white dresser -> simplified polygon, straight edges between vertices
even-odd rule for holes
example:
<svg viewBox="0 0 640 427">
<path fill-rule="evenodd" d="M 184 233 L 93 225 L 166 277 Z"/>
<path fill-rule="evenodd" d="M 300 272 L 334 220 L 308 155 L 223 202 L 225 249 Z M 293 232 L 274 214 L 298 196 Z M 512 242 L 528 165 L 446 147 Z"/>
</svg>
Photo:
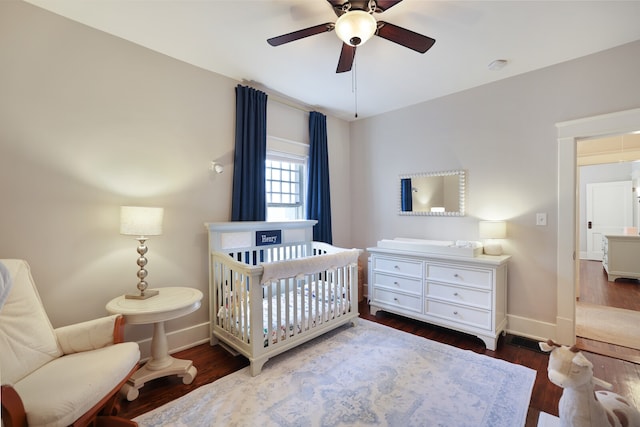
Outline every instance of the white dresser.
<svg viewBox="0 0 640 427">
<path fill-rule="evenodd" d="M 636 235 L 605 235 L 603 238 L 603 266 L 608 276 L 608 281 L 612 282 L 619 278 L 632 278 L 636 279 L 640 278 L 640 236 Z"/>
<path fill-rule="evenodd" d="M 367 249 L 370 254 L 369 261 L 369 288 L 370 312 L 375 315 L 379 309 L 474 335 L 483 340 L 489 350 L 495 350 L 499 335 L 506 330 L 507 276 L 508 255 L 496 256 L 481 255 L 474 257 L 461 257 L 375 247 Z"/>
</svg>

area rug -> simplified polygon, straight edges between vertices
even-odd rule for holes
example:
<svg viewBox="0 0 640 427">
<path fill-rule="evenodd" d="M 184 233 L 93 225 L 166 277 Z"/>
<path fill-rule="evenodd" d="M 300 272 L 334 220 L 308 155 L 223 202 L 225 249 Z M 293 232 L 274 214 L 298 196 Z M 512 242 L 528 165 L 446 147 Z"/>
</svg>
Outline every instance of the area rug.
<svg viewBox="0 0 640 427">
<path fill-rule="evenodd" d="M 640 322 L 640 312 L 636 311 L 583 303 L 576 303 L 576 336 L 593 340 L 605 342 L 621 346 L 640 350 L 640 329 L 636 327 Z"/>
<path fill-rule="evenodd" d="M 360 426 L 474 426 L 509 427 L 524 426 L 536 372 L 529 368 L 436 342 L 359 318 L 356 327 L 342 327 L 272 359 L 266 363 L 260 375 L 251 378 L 248 367 L 201 387 L 178 399 L 135 418 L 140 426 Z"/>
<path fill-rule="evenodd" d="M 560 419 L 557 417 L 544 412 L 540 412 L 537 427 L 559 427 L 560 425 Z"/>
</svg>

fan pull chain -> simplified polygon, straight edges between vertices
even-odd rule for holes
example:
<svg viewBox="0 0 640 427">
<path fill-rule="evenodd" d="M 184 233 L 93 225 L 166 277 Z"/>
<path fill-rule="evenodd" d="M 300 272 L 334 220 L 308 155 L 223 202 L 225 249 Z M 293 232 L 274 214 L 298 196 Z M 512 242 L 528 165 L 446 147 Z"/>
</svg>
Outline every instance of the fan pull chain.
<svg viewBox="0 0 640 427">
<path fill-rule="evenodd" d="M 357 87 L 357 60 L 358 59 L 354 58 L 352 72 L 352 91 L 354 94 L 354 100 L 355 118 L 358 118 L 358 108 Z"/>
</svg>

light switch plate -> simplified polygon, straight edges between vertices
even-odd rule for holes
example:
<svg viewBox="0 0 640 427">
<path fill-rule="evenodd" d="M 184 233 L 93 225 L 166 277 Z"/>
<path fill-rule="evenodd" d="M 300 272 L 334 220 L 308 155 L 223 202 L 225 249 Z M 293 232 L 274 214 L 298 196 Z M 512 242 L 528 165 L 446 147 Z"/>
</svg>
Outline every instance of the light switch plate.
<svg viewBox="0 0 640 427">
<path fill-rule="evenodd" d="M 545 213 L 537 213 L 536 216 L 536 225 L 539 226 L 546 226 L 547 224 L 547 214 Z"/>
</svg>

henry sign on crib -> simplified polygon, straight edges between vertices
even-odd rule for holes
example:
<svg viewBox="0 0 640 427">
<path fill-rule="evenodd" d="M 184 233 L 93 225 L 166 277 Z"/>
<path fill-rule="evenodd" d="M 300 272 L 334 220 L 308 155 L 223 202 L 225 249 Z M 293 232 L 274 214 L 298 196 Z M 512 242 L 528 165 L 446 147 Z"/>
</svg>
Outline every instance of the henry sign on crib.
<svg viewBox="0 0 640 427">
<path fill-rule="evenodd" d="M 594 384 L 609 389 L 611 384 L 593 377 L 593 365 L 575 346 L 571 347 L 559 345 L 550 340 L 546 342 L 540 342 L 539 345 L 542 350 L 550 353 L 548 368 L 548 377 L 551 382 L 564 389 L 559 405 L 560 426 L 565 427 L 640 427 L 640 412 L 620 395 L 607 391 L 594 391 Z"/>
</svg>

